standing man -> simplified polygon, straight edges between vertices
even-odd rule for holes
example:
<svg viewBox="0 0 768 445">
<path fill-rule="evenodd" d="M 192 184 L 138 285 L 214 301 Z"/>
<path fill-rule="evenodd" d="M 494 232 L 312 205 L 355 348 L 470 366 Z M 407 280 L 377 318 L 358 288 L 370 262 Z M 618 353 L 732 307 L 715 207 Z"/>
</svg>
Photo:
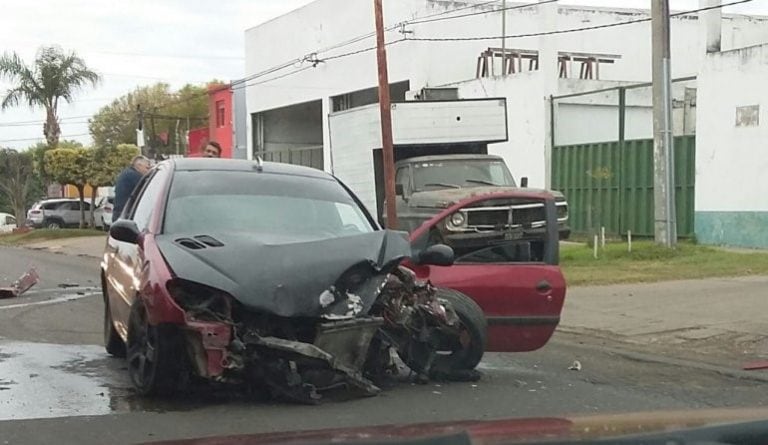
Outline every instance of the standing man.
<svg viewBox="0 0 768 445">
<path fill-rule="evenodd" d="M 133 157 L 131 165 L 123 170 L 117 177 L 115 185 L 115 194 L 113 210 L 113 217 L 116 221 L 120 217 L 123 209 L 134 189 L 142 177 L 150 170 L 151 166 L 149 159 L 141 155 Z"/>
<path fill-rule="evenodd" d="M 221 146 L 218 142 L 214 141 L 209 141 L 205 147 L 203 151 L 204 157 L 211 158 L 220 158 L 222 150 Z"/>
</svg>

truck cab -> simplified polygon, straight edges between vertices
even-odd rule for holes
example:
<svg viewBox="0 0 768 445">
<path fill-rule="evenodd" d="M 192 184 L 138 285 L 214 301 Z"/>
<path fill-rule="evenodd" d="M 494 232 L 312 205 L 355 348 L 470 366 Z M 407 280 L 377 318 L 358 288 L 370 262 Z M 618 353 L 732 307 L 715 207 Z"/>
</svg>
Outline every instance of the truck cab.
<svg viewBox="0 0 768 445">
<path fill-rule="evenodd" d="M 446 208 L 471 196 L 496 192 L 523 191 L 542 192 L 542 190 L 519 187 L 502 158 L 498 156 L 479 154 L 454 154 L 415 157 L 402 160 L 395 165 L 396 200 L 399 228 L 412 232 L 424 222 Z M 539 202 L 529 202 L 524 199 L 489 199 L 461 209 L 453 214 L 437 227 L 432 235 L 438 241 L 448 244 L 459 254 L 473 251 L 494 244 L 517 239 L 544 236 L 546 221 L 543 204 Z M 562 193 L 550 190 L 556 201 L 558 231 L 562 240 L 568 238 L 570 231 L 568 224 L 568 205 Z M 386 214 L 381 217 L 386 223 Z"/>
</svg>

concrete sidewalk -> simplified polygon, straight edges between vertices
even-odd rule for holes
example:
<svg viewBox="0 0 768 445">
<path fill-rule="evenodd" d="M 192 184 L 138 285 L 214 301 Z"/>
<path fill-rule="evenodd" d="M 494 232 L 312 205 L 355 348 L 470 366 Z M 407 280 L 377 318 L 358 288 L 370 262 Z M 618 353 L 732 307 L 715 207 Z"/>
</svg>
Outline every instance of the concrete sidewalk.
<svg viewBox="0 0 768 445">
<path fill-rule="evenodd" d="M 737 366 L 741 362 L 768 356 L 768 340 L 764 340 L 768 327 L 768 276 L 738 278 L 717 278 L 698 280 L 603 286 L 572 287 L 568 289 L 559 332 L 637 346 L 646 350 L 664 351 L 674 355 L 688 353 L 704 360 Z M 101 258 L 106 237 L 98 236 L 40 242 L 26 247 L 67 254 Z"/>
<path fill-rule="evenodd" d="M 106 233 L 102 236 L 95 236 L 67 238 L 37 242 L 24 245 L 25 248 L 36 250 L 43 250 L 58 253 L 77 256 L 84 256 L 97 258 L 101 258 L 103 253 L 107 238 Z"/>
</svg>

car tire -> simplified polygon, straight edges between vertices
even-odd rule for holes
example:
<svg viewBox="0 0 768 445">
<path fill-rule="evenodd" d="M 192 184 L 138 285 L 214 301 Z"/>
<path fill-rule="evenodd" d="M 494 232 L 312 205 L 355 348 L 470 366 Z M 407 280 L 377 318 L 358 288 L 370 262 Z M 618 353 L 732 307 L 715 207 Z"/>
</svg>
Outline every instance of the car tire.
<svg viewBox="0 0 768 445">
<path fill-rule="evenodd" d="M 53 230 L 57 230 L 62 228 L 63 227 L 63 223 L 59 220 L 55 219 L 51 219 L 43 222 L 42 226 L 45 228 Z"/>
<path fill-rule="evenodd" d="M 474 370 L 480 362 L 483 356 L 487 339 L 487 322 L 481 308 L 469 297 L 462 293 L 451 289 L 439 288 L 436 297 L 449 303 L 460 319 L 461 329 L 459 341 L 451 344 L 438 347 L 438 351 L 429 367 L 429 376 L 438 379 L 446 378 L 450 380 L 467 379 L 474 379 L 478 376 Z M 427 366 L 432 347 L 422 347 L 411 348 L 408 355 L 400 355 L 404 362 L 412 369 L 421 373 Z"/>
<path fill-rule="evenodd" d="M 104 232 L 108 232 L 109 231 L 109 227 L 102 218 L 102 228 Z"/>
<path fill-rule="evenodd" d="M 126 357 L 126 345 L 114 327 L 114 322 L 112 318 L 109 302 L 109 299 L 107 295 L 106 283 L 104 278 L 102 275 L 102 291 L 104 299 L 104 308 L 105 306 L 103 333 L 104 333 L 104 342 L 107 353 L 115 357 L 124 358 Z"/>
<path fill-rule="evenodd" d="M 127 356 L 129 376 L 137 394 L 144 396 L 167 396 L 173 394 L 184 379 L 185 362 L 183 338 L 181 333 L 176 326 L 164 324 L 154 325 L 149 322 L 145 306 L 139 296 L 130 310 L 127 347 Z"/>
</svg>

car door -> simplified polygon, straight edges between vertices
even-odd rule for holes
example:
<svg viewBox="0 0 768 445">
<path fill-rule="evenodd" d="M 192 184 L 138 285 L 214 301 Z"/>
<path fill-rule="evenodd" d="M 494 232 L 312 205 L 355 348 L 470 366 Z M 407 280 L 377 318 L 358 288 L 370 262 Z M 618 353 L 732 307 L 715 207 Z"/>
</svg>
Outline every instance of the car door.
<svg viewBox="0 0 768 445">
<path fill-rule="evenodd" d="M 127 336 L 127 323 L 131 306 L 137 295 L 143 264 L 142 252 L 140 245 L 122 242 L 109 237 L 105 257 L 106 262 L 105 277 L 107 283 L 110 302 L 110 308 L 116 328 L 123 337 Z M 163 189 L 165 176 L 163 168 L 152 172 L 143 178 L 137 186 L 134 193 L 126 205 L 126 218 L 135 221 L 140 233 L 145 233 L 149 224 L 155 204 Z"/>
<path fill-rule="evenodd" d="M 11 233 L 16 226 L 16 221 L 14 217 L 9 215 L 0 215 L 0 233 Z"/>
<path fill-rule="evenodd" d="M 558 325 L 565 296 L 565 280 L 557 263 L 558 242 L 557 237 L 556 212 L 553 199 L 548 199 L 548 216 L 555 222 L 549 224 L 545 242 L 545 255 L 533 261 L 531 244 L 541 240 L 523 239 L 505 241 L 459 257 L 452 266 L 410 265 L 419 279 L 431 281 L 435 286 L 455 289 L 471 297 L 482 309 L 488 321 L 488 351 L 507 352 L 532 351 L 545 345 Z M 460 208 L 489 198 L 487 194 L 462 201 L 429 220 L 412 233 L 411 238 L 416 253 L 430 246 L 429 231 Z M 525 193 L 544 200 L 547 196 Z M 511 198 L 515 194 L 503 193 Z"/>
</svg>

